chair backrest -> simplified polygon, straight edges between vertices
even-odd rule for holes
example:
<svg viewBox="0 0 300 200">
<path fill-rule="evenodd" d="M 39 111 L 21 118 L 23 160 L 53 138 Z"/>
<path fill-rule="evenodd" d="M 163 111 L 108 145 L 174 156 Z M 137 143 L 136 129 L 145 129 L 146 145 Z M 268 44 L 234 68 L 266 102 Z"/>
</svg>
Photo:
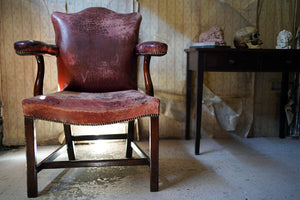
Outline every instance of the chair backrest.
<svg viewBox="0 0 300 200">
<path fill-rule="evenodd" d="M 52 22 L 55 30 L 56 38 L 56 44 L 59 49 L 59 54 L 57 58 L 58 74 L 58 82 L 60 90 L 65 90 L 87 92 L 100 92 L 133 89 L 137 89 L 137 57 L 134 51 L 136 45 L 138 41 L 139 28 L 141 21 L 141 15 L 138 13 L 120 14 L 105 8 L 95 7 L 86 9 L 77 13 L 69 14 L 54 12 L 51 16 Z"/>
</svg>

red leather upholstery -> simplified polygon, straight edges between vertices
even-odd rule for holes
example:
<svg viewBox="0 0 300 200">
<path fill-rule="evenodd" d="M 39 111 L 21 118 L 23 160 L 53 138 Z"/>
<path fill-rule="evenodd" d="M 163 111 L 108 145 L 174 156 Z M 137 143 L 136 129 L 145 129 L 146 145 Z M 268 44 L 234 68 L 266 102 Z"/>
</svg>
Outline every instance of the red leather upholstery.
<svg viewBox="0 0 300 200">
<path fill-rule="evenodd" d="M 138 55 L 143 55 L 158 56 L 162 56 L 166 54 L 167 52 L 168 47 L 167 44 L 154 41 L 147 41 L 149 42 L 144 42 L 137 45 L 135 50 Z"/>
<path fill-rule="evenodd" d="M 148 52 L 154 53 L 157 51 L 166 53 L 166 45 L 154 42 L 144 43 L 136 48 L 141 17 L 139 13 L 119 14 L 107 9 L 98 7 L 96 8 L 89 8 L 77 13 L 69 14 L 54 12 L 51 16 L 55 30 L 56 36 L 56 41 L 58 73 L 59 86 L 60 92 L 25 99 L 22 103 L 24 116 L 32 118 L 37 118 L 61 122 L 68 124 L 77 124 L 86 125 L 111 123 L 130 120 L 145 116 L 155 116 L 159 114 L 159 101 L 158 99 L 137 91 L 137 54 Z M 52 46 L 36 41 L 30 42 L 20 42 L 15 44 L 17 52 L 22 52 L 22 55 L 28 55 L 32 53 L 31 49 L 43 48 L 47 50 Z"/>
<path fill-rule="evenodd" d="M 54 12 L 51 16 L 56 35 L 56 43 L 59 49 L 59 54 L 57 58 L 58 72 L 59 89 L 63 90 L 91 92 L 99 92 L 134 89 L 137 89 L 137 58 L 135 54 L 135 47 L 138 41 L 138 35 L 141 18 L 140 13 L 120 14 L 104 8 L 89 8 L 74 14 L 69 14 Z"/>
<path fill-rule="evenodd" d="M 72 124 L 89 125 L 114 123 L 123 121 L 127 121 L 139 118 L 145 116 L 152 116 L 159 115 L 159 99 L 145 94 L 135 90 L 124 90 L 124 91 L 100 93 L 85 93 L 65 91 L 59 92 L 52 94 L 37 96 L 22 100 L 24 116 L 62 122 L 66 124 Z"/>
</svg>

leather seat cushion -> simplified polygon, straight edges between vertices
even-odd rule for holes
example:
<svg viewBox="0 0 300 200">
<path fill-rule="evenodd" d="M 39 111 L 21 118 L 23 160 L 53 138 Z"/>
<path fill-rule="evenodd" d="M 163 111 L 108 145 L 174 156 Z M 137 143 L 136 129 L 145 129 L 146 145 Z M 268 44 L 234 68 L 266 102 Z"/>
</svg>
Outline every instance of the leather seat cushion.
<svg viewBox="0 0 300 200">
<path fill-rule="evenodd" d="M 159 99 L 135 90 L 126 90 L 122 91 L 101 93 L 89 93 L 65 91 L 44 95 L 37 96 L 22 100 L 23 111 L 25 116 L 35 118 L 66 123 L 67 124 L 90 125 L 105 124 L 114 123 L 131 120 L 146 116 L 159 116 L 159 107 L 160 103 Z"/>
</svg>

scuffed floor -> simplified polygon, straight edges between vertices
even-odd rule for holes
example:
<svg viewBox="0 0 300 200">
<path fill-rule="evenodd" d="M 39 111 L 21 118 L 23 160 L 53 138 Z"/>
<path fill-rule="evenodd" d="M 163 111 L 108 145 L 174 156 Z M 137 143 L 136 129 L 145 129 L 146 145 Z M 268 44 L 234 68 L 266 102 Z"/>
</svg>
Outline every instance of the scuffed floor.
<svg viewBox="0 0 300 200">
<path fill-rule="evenodd" d="M 145 166 L 113 167 L 61 169 L 44 170 L 38 174 L 39 188 L 39 199 L 65 199 L 74 199 L 78 200 L 85 199 L 133 199 L 155 199 L 159 200 L 168 199 L 172 200 L 193 199 L 218 200 L 222 199 L 239 200 L 267 200 L 300 199 L 300 140 L 272 138 L 258 138 L 248 139 L 236 137 L 231 137 L 220 139 L 214 139 L 206 137 L 201 140 L 201 155 L 194 156 L 194 140 L 187 141 L 183 140 L 160 140 L 160 191 L 152 193 L 149 190 L 149 168 Z M 0 152 L 0 199 L 7 200 L 14 199 L 18 200 L 26 199 L 25 152 L 23 148 Z M 76 145 L 78 159 L 87 156 L 91 158 L 103 158 L 109 149 L 114 152 L 109 154 L 104 158 L 123 157 L 125 146 L 124 142 L 103 142 L 91 145 Z M 38 158 L 42 159 L 54 146 L 43 146 L 38 148 L 39 154 Z M 146 150 L 148 144 L 143 142 L 142 147 Z"/>
</svg>

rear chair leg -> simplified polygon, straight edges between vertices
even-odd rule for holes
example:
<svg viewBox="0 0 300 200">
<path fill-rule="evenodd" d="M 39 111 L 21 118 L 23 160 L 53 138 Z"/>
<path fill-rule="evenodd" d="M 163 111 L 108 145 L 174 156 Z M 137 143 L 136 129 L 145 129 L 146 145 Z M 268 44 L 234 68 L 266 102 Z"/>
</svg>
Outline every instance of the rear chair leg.
<svg viewBox="0 0 300 200">
<path fill-rule="evenodd" d="M 29 118 L 25 117 L 24 122 L 25 120 L 25 130 L 26 148 L 27 168 L 27 193 L 28 197 L 37 197 L 38 195 L 37 170 L 36 165 L 37 167 L 36 160 L 36 150 L 37 146 L 36 139 L 36 134 L 34 124 L 34 120 Z"/>
<path fill-rule="evenodd" d="M 72 140 L 71 126 L 69 125 L 64 124 L 64 130 L 65 136 L 67 147 L 68 156 L 69 160 L 75 160 L 74 144 L 74 142 Z"/>
<path fill-rule="evenodd" d="M 126 151 L 126 157 L 128 158 L 132 158 L 132 151 L 131 142 L 133 141 L 134 133 L 134 121 L 129 121 L 128 124 L 128 132 L 127 136 Z"/>
<path fill-rule="evenodd" d="M 150 126 L 150 131 L 149 136 L 150 142 L 149 140 L 150 146 L 149 144 L 150 150 L 150 190 L 151 192 L 155 192 L 158 191 L 158 186 L 159 166 L 159 118 L 157 117 L 151 117 Z"/>
</svg>

